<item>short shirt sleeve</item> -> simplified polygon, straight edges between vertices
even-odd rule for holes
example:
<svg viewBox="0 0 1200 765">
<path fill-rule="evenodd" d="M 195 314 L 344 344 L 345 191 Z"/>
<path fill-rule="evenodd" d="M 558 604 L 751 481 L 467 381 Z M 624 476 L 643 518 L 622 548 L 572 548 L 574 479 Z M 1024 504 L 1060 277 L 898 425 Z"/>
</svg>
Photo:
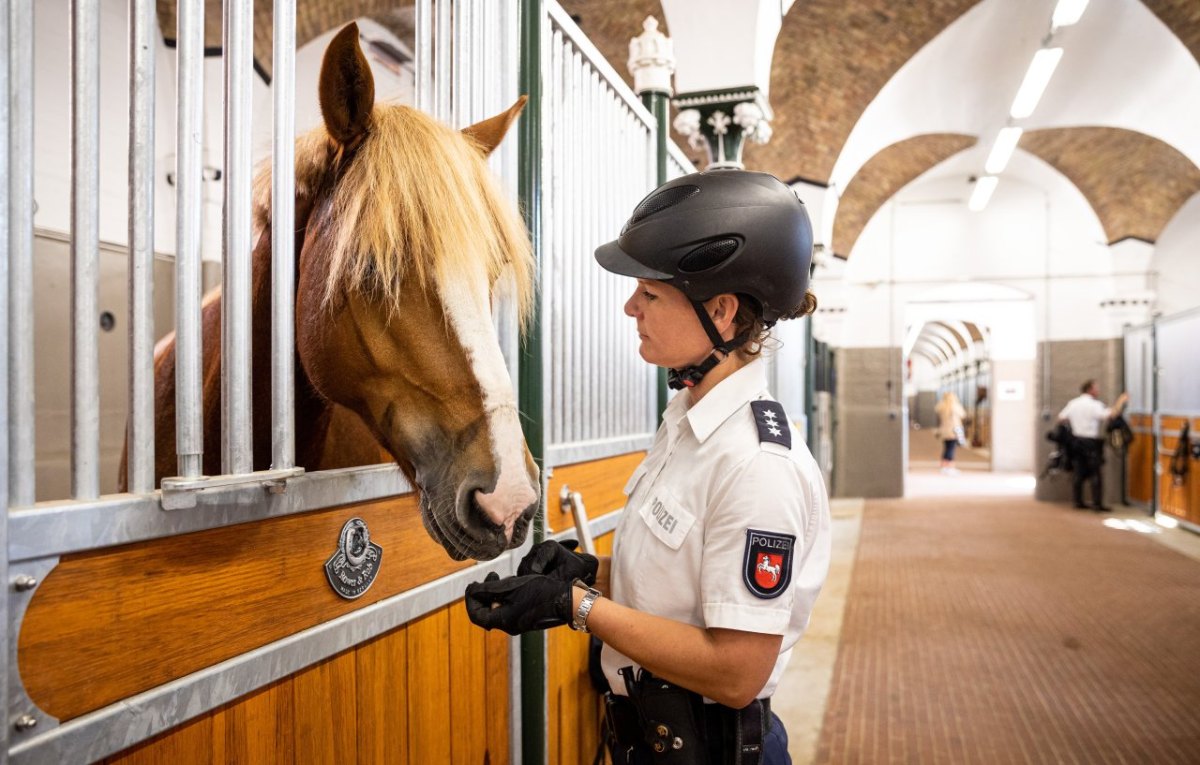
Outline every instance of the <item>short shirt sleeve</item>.
<svg viewBox="0 0 1200 765">
<path fill-rule="evenodd" d="M 811 502 L 798 468 L 785 453 L 764 450 L 757 453 L 735 470 L 716 492 L 706 521 L 701 578 L 702 609 L 706 627 L 782 635 L 787 633 L 795 602 L 794 570 L 799 569 L 799 557 L 804 545 L 804 519 Z"/>
</svg>

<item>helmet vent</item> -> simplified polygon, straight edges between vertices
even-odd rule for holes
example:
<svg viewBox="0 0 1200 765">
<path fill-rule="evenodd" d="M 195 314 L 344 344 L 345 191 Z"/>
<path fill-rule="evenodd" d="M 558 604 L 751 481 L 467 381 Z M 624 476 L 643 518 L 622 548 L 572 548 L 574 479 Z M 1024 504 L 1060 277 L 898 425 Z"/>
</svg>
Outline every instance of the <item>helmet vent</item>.
<svg viewBox="0 0 1200 765">
<path fill-rule="evenodd" d="M 723 238 L 708 242 L 695 249 L 682 258 L 679 264 L 679 270 L 683 272 L 692 273 L 702 272 L 718 266 L 736 252 L 740 245 L 739 240 L 732 238 Z"/>
<path fill-rule="evenodd" d="M 636 224 L 649 217 L 678 204 L 683 201 L 700 192 L 700 187 L 693 185 L 685 185 L 667 189 L 644 200 L 634 211 L 629 221 L 629 225 Z"/>
</svg>

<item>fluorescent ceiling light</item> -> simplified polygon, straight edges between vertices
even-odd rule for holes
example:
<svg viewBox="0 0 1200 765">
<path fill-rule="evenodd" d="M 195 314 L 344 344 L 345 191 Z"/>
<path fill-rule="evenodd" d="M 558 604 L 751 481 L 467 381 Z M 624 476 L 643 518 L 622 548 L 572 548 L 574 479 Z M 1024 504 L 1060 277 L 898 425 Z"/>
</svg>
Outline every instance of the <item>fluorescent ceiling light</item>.
<svg viewBox="0 0 1200 765">
<path fill-rule="evenodd" d="M 1022 119 L 1030 116 L 1034 111 L 1063 53 L 1063 48 L 1042 48 L 1035 53 L 1021 85 L 1011 106 L 1010 114 L 1013 119 Z"/>
<path fill-rule="evenodd" d="M 1013 152 L 1016 147 L 1023 132 L 1021 127 L 1005 127 L 1000 130 L 985 164 L 985 171 L 991 175 L 998 175 L 1003 172 L 1011 157 Z"/>
<path fill-rule="evenodd" d="M 982 176 L 976 180 L 974 189 L 968 201 L 968 208 L 972 211 L 982 211 L 986 206 L 996 187 L 999 179 L 995 176 Z"/>
<path fill-rule="evenodd" d="M 1051 24 L 1052 28 L 1059 28 L 1073 25 L 1079 21 L 1088 4 L 1088 0 L 1059 0 L 1053 13 Z"/>
</svg>

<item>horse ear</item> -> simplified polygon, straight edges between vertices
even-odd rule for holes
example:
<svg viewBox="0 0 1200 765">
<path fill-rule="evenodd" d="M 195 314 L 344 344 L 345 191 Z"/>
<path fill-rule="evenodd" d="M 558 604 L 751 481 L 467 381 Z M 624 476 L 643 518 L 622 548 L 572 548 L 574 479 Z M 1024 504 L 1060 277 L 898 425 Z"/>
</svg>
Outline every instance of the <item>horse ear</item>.
<svg viewBox="0 0 1200 765">
<path fill-rule="evenodd" d="M 527 95 L 521 95 L 515 103 L 506 111 L 475 124 L 462 129 L 462 133 L 478 144 L 485 156 L 490 155 L 503 139 L 512 124 L 521 113 L 528 99 Z"/>
<path fill-rule="evenodd" d="M 339 32 L 330 43 L 324 55 L 319 82 L 319 103 L 327 130 L 334 139 L 344 146 L 354 143 L 367 132 L 370 114 L 375 101 L 373 76 L 358 41 L 359 35 L 357 24 L 352 22 Z"/>
</svg>

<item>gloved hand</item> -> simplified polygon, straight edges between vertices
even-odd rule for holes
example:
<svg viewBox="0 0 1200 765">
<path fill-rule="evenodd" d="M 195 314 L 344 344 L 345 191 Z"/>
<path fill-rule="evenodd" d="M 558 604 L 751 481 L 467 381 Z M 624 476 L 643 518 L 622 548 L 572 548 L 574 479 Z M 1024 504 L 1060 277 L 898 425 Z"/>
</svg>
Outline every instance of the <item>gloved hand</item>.
<svg viewBox="0 0 1200 765">
<path fill-rule="evenodd" d="M 519 564 L 516 575 L 544 574 L 558 580 L 570 583 L 579 578 L 589 586 L 594 586 L 600 561 L 594 556 L 583 553 L 574 552 L 578 544 L 574 539 L 561 543 L 551 540 L 546 540 L 535 545 Z"/>
<path fill-rule="evenodd" d="M 498 628 L 513 636 L 529 631 L 546 629 L 570 623 L 572 619 L 572 582 L 537 574 L 501 578 L 493 571 L 483 581 L 467 585 L 465 603 L 469 617 L 473 623 L 486 629 Z"/>
</svg>

